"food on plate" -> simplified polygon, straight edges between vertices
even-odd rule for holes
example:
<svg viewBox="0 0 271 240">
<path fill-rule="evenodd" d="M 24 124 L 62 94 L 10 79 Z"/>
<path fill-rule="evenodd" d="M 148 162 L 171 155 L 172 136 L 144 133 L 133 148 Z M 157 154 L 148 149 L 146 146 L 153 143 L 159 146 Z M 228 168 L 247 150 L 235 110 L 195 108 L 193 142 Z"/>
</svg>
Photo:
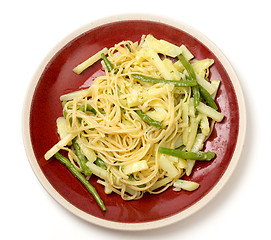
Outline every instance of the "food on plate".
<svg viewBox="0 0 271 240">
<path fill-rule="evenodd" d="M 183 179 L 184 176 L 190 176 L 196 161 L 210 161 L 215 158 L 216 153 L 202 151 L 205 142 L 212 132 L 214 124 L 223 120 L 224 115 L 218 111 L 218 106 L 214 100 L 220 83 L 219 80 L 208 81 L 209 69 L 214 63 L 213 59 L 196 60 L 192 54 L 185 45 L 178 46 L 165 40 L 159 40 L 150 34 L 142 37 L 139 42 L 123 41 L 108 49 L 103 49 L 73 69 L 76 74 L 80 74 L 94 63 L 100 60 L 105 75 L 97 77 L 89 88 L 62 95 L 60 99 L 63 107 L 63 116 L 59 117 L 56 122 L 60 140 L 45 155 L 46 160 L 54 157 L 67 167 L 87 188 L 97 201 L 103 210 L 107 210 L 96 191 L 88 181 L 94 175 L 99 178 L 98 183 L 104 186 L 105 194 L 117 193 L 125 200 L 136 200 L 141 198 L 145 193 L 158 194 L 173 186 L 174 191 L 186 190 L 193 191 L 200 187 L 198 183 Z M 66 158 L 59 151 L 66 152 Z"/>
</svg>

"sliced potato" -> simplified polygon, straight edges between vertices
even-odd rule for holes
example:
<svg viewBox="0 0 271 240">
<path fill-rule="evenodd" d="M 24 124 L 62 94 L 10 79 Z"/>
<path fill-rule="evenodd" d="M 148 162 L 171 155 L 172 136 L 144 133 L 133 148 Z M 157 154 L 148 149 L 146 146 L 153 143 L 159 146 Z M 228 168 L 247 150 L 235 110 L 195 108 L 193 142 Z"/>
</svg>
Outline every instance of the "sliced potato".
<svg viewBox="0 0 271 240">
<path fill-rule="evenodd" d="M 188 191 L 193 191 L 197 189 L 200 185 L 197 183 L 192 181 L 182 180 L 180 179 L 176 181 L 173 185 L 174 187 Z"/>
</svg>

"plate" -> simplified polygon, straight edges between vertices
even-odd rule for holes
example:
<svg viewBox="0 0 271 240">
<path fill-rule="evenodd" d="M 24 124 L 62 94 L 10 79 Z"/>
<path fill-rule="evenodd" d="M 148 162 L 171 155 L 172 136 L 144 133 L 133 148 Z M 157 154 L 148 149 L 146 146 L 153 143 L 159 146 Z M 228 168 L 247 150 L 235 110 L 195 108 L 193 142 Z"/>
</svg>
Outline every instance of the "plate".
<svg viewBox="0 0 271 240">
<path fill-rule="evenodd" d="M 30 164 L 38 179 L 51 196 L 65 208 L 80 218 L 97 225 L 114 229 L 127 230 L 142 230 L 158 228 L 181 220 L 196 212 L 203 207 L 219 192 L 229 179 L 236 166 L 244 144 L 246 125 L 246 115 L 245 104 L 241 87 L 237 77 L 229 62 L 216 45 L 198 31 L 185 24 L 169 19 L 146 15 L 125 15 L 121 16 L 114 16 L 96 21 L 79 29 L 68 36 L 58 44 L 47 56 L 41 64 L 33 78 L 26 95 L 24 106 L 23 125 L 23 133 L 25 148 Z M 188 179 L 200 183 L 200 188 L 192 192 L 174 192 L 171 187 L 165 192 L 159 195 L 145 195 L 142 199 L 134 201 L 124 201 L 117 194 L 106 195 L 102 187 L 96 181 L 95 176 L 90 180 L 104 201 L 107 208 L 107 212 L 102 212 L 93 198 L 86 189 L 65 167 L 55 160 L 45 161 L 44 156 L 45 152 L 53 146 L 58 140 L 58 136 L 56 128 L 56 119 L 62 115 L 62 108 L 59 96 L 88 86 L 94 78 L 102 74 L 101 65 L 99 61 L 80 75 L 76 75 L 71 69 L 104 47 L 110 47 L 123 40 L 139 41 L 142 35 L 152 33 L 157 39 L 163 39 L 178 45 L 185 44 L 197 59 L 210 58 L 215 60 L 215 64 L 210 68 L 210 80 L 217 79 L 222 81 L 217 96 L 217 102 L 221 111 L 225 116 L 224 121 L 216 124 L 213 132 L 204 149 L 216 152 L 217 156 L 212 162 L 197 162 L 193 173 Z"/>
</svg>

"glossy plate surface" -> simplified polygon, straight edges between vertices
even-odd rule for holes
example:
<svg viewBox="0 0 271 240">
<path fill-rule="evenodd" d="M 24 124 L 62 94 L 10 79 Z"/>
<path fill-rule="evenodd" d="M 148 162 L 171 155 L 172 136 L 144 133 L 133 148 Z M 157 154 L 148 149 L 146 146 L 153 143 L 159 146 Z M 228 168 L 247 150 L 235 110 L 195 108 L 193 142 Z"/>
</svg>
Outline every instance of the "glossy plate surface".
<svg viewBox="0 0 271 240">
<path fill-rule="evenodd" d="M 47 191 L 63 206 L 76 215 L 90 222 L 103 226 L 116 229 L 137 230 L 155 228 L 169 224 L 180 220 L 195 212 L 209 202 L 224 185 L 234 169 L 240 156 L 245 136 L 246 119 L 245 114 L 245 106 L 241 89 L 237 78 L 228 61 L 217 47 L 204 36 L 195 30 L 181 23 L 152 16 L 121 16 L 101 20 L 84 27 L 73 33 L 56 46 L 40 66 L 29 88 L 25 102 L 23 125 L 25 147 L 31 165 L 38 178 Z M 174 192 L 171 188 L 159 195 L 145 195 L 142 199 L 135 201 L 124 201 L 117 194 L 105 195 L 103 187 L 96 183 L 97 178 L 93 177 L 90 181 L 98 191 L 107 208 L 107 212 L 102 212 L 93 198 L 85 188 L 65 167 L 55 160 L 46 161 L 43 156 L 59 139 L 56 129 L 56 119 L 62 115 L 62 106 L 59 97 L 66 93 L 88 87 L 93 79 L 102 74 L 100 61 L 95 64 L 80 75 L 76 75 L 72 69 L 93 54 L 105 47 L 110 47 L 123 40 L 139 41 L 142 35 L 152 33 L 156 38 L 166 40 L 178 45 L 185 44 L 198 60 L 206 58 L 214 59 L 215 63 L 210 70 L 210 80 L 218 79 L 222 81 L 217 97 L 217 102 L 220 110 L 225 116 L 224 121 L 216 124 L 213 132 L 204 149 L 216 152 L 217 156 L 212 162 L 197 162 L 193 173 L 188 179 L 200 183 L 200 188 L 193 192 Z"/>
</svg>

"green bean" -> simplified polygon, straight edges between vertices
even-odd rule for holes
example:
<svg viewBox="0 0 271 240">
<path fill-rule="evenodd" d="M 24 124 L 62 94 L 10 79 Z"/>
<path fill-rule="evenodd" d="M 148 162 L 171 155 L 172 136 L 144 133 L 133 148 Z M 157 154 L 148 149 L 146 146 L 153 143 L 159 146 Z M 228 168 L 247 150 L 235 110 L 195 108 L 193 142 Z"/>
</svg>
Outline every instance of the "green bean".
<svg viewBox="0 0 271 240">
<path fill-rule="evenodd" d="M 111 72 L 113 69 L 113 65 L 112 64 L 109 60 L 105 55 L 106 54 L 102 53 L 101 56 L 109 72 Z"/>
<path fill-rule="evenodd" d="M 85 109 L 85 105 L 81 105 L 77 110 L 84 112 L 85 112 L 86 108 Z"/>
<path fill-rule="evenodd" d="M 95 199 L 96 201 L 103 211 L 106 211 L 106 208 L 102 200 L 96 190 L 86 179 L 72 164 L 70 161 L 58 152 L 54 156 L 56 159 L 69 169 L 70 172 L 83 184 L 92 195 Z"/>
<path fill-rule="evenodd" d="M 141 110 L 137 110 L 136 112 L 142 120 L 149 124 L 154 126 L 157 127 L 162 127 L 162 122 L 158 121 L 155 120 L 150 117 Z"/>
<path fill-rule="evenodd" d="M 97 112 L 91 105 L 87 104 L 87 106 L 85 109 L 85 105 L 82 105 L 77 109 L 84 112 L 86 111 L 89 111 L 95 114 L 96 116 Z M 105 112 L 102 108 L 98 108 L 98 110 L 101 114 L 105 114 Z"/>
<path fill-rule="evenodd" d="M 130 174 L 129 176 L 129 180 L 133 181 L 137 181 L 136 180 L 133 174 Z"/>
<path fill-rule="evenodd" d="M 151 78 L 153 77 L 146 76 L 139 74 L 131 74 L 132 77 L 136 79 L 141 81 L 146 82 L 157 84 L 157 83 L 172 84 L 176 87 L 188 87 L 195 86 L 197 85 L 197 81 L 187 80 L 168 80 L 156 78 Z"/>
<path fill-rule="evenodd" d="M 74 148 L 76 154 L 78 158 L 80 164 L 79 164 L 83 171 L 83 172 L 86 176 L 90 176 L 92 174 L 90 170 L 87 166 L 86 164 L 87 160 L 85 156 L 82 153 L 79 145 L 76 141 L 76 139 L 75 137 L 72 141 L 72 144 Z"/>
<path fill-rule="evenodd" d="M 89 111 L 95 114 L 97 114 L 97 112 L 91 105 L 87 104 L 87 106 L 85 110 L 85 105 L 82 105 L 79 109 L 84 112 L 87 111 Z M 98 111 L 103 114 L 105 113 L 104 110 L 99 108 Z"/>
<path fill-rule="evenodd" d="M 63 115 L 66 119 L 67 113 L 67 111 L 65 110 L 63 110 L 63 114 Z M 65 105 L 66 105 L 67 101 L 63 101 L 62 104 L 63 109 L 64 109 Z"/>
<path fill-rule="evenodd" d="M 173 156 L 184 159 L 191 160 L 203 160 L 208 161 L 214 158 L 215 157 L 215 153 L 213 152 L 201 152 L 203 151 L 195 152 L 188 152 L 177 149 L 172 149 L 160 147 L 158 150 L 161 153 Z"/>
<path fill-rule="evenodd" d="M 194 101 L 194 105 L 197 106 L 199 105 L 200 99 L 200 95 L 199 86 L 197 85 L 198 86 L 193 86 L 192 88 Z"/>
<path fill-rule="evenodd" d="M 88 111 L 89 111 L 95 114 L 98 113 L 96 111 L 91 105 L 87 104 L 86 108 L 85 105 L 82 105 L 77 109 L 83 112 Z"/>
<path fill-rule="evenodd" d="M 180 61 L 188 73 L 192 80 L 196 80 L 196 75 L 191 65 L 185 58 L 182 54 L 179 54 L 177 57 Z"/>
<path fill-rule="evenodd" d="M 63 101 L 62 104 L 63 110 L 63 114 L 64 118 L 66 118 L 68 114 L 66 110 L 64 110 L 65 104 L 66 106 L 67 101 Z M 72 118 L 70 118 L 69 121 L 70 125 L 72 125 Z"/>
<path fill-rule="evenodd" d="M 95 114 L 97 113 L 95 109 L 91 106 L 88 104 L 87 105 L 87 106 L 86 110 L 91 112 Z"/>
<path fill-rule="evenodd" d="M 104 109 L 99 108 L 98 110 L 101 114 L 105 114 L 105 113 Z"/>
<path fill-rule="evenodd" d="M 177 56 L 177 57 L 185 68 L 188 73 L 189 77 L 193 80 L 190 81 L 196 81 L 196 75 L 191 65 L 185 58 L 185 57 L 181 54 Z M 196 85 L 192 87 L 193 94 L 194 100 L 195 107 L 196 106 L 198 106 L 200 101 L 200 94 L 198 85 Z"/>
<path fill-rule="evenodd" d="M 97 158 L 94 162 L 96 165 L 104 169 L 105 170 L 107 170 L 107 167 L 103 160 L 99 158 Z"/>
<path fill-rule="evenodd" d="M 206 89 L 205 89 L 200 85 L 198 85 L 199 89 L 199 90 L 201 94 L 208 104 L 208 105 L 216 110 L 218 110 L 218 108 L 214 100 L 211 96 Z"/>
<path fill-rule="evenodd" d="M 83 112 L 88 111 L 92 112 L 92 113 L 96 114 L 96 110 L 91 106 L 90 106 L 88 103 L 86 108 L 85 105 L 82 105 L 77 109 Z M 64 107 L 67 102 L 68 101 L 63 101 L 62 104 L 63 109 Z M 64 117 L 66 117 L 67 113 L 68 112 L 64 111 L 63 112 Z"/>
</svg>

